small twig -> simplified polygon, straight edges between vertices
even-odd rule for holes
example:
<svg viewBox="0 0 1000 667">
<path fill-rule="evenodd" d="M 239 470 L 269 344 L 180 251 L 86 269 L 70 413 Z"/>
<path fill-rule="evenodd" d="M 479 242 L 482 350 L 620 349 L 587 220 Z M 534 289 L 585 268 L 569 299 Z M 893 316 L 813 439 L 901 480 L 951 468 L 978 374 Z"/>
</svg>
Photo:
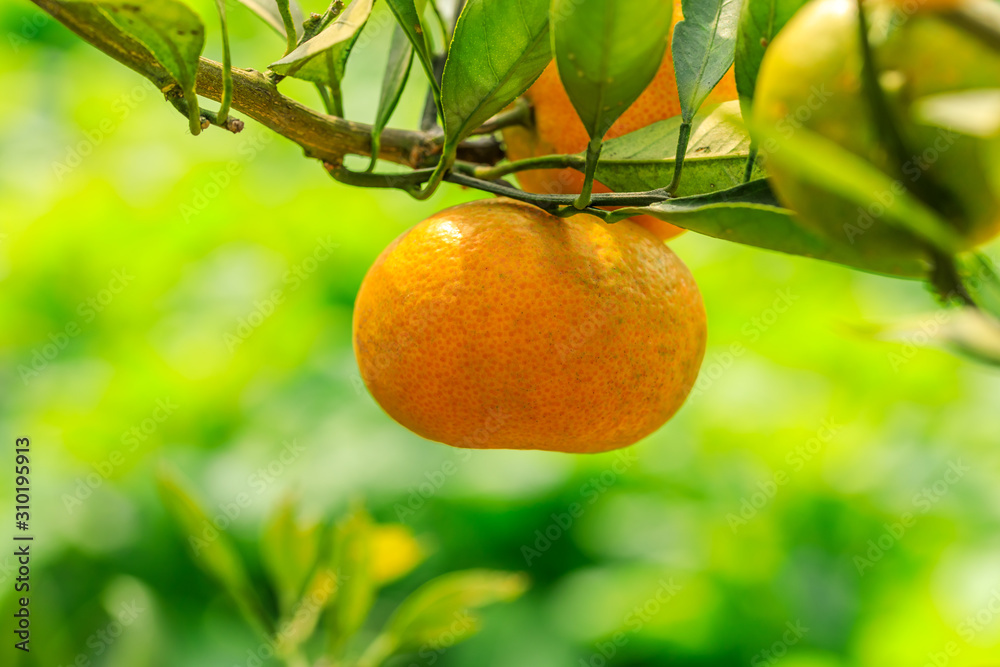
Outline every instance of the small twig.
<svg viewBox="0 0 1000 667">
<path fill-rule="evenodd" d="M 530 124 L 532 119 L 532 108 L 530 103 L 523 98 L 518 98 L 512 107 L 496 114 L 471 133 L 473 135 L 480 135 L 491 134 L 508 127 L 519 125 L 524 126 Z"/>
<path fill-rule="evenodd" d="M 582 171 L 585 167 L 586 161 L 583 157 L 576 155 L 557 155 L 546 155 L 504 163 L 490 167 L 486 166 L 477 166 L 472 175 L 483 180 L 494 180 L 517 172 L 534 169 L 553 169 L 572 168 Z"/>
<path fill-rule="evenodd" d="M 745 167 L 743 183 L 747 183 L 752 180 L 752 176 L 756 163 L 758 152 L 757 146 L 753 143 L 749 150 L 748 156 Z"/>
</svg>

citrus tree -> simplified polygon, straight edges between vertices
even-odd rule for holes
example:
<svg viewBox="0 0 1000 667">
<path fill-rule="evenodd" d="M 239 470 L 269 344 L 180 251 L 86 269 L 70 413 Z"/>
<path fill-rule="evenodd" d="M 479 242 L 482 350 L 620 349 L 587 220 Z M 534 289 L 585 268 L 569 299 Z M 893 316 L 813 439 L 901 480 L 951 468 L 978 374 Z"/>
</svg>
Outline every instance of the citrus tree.
<svg viewBox="0 0 1000 667">
<path fill-rule="evenodd" d="M 364 382 L 390 416 L 423 436 L 455 446 L 593 452 L 627 446 L 661 426 L 680 407 L 694 383 L 705 347 L 705 315 L 694 279 L 664 242 L 685 230 L 756 248 L 799 255 L 929 285 L 947 314 L 925 339 L 1000 366 L 1000 277 L 982 245 L 1000 233 L 1000 4 L 994 0 L 664 0 L 385 0 L 394 22 L 370 22 L 375 0 L 334 0 L 323 12 L 305 15 L 293 0 L 216 1 L 218 17 L 201 17 L 181 0 L 33 1 L 83 39 L 155 84 L 196 135 L 204 131 L 241 132 L 245 116 L 296 143 L 336 180 L 354 187 L 398 189 L 424 200 L 443 187 L 462 186 L 500 197 L 440 212 L 401 236 L 376 259 L 356 301 L 354 345 Z M 479 573 L 437 584 L 421 607 L 407 608 L 356 660 L 373 666 L 430 635 L 435 615 L 518 595 L 523 582 L 495 573 Z M 309 561 L 287 595 L 289 612 L 312 583 L 337 580 L 328 563 L 360 568 L 377 532 L 360 512 L 333 531 L 334 556 L 287 554 L 271 558 Z M 346 118 L 341 83 L 355 45 L 385 30 L 389 57 L 373 119 Z M 265 71 L 234 66 L 226 29 L 227 11 L 255 12 L 278 36 Z M 370 602 L 373 583 L 332 611 L 327 655 L 336 658 Z M 228 555 L 221 550 L 207 564 L 253 622 L 271 633 L 274 621 L 260 617 Z M 426 87 L 424 116 L 408 130 L 389 127 L 404 86 Z M 193 534 L 199 523 L 197 504 L 168 476 L 161 481 L 169 502 Z M 204 59 L 205 20 L 222 21 L 223 63 Z M 301 665 L 306 659 L 298 647 L 314 629 L 325 602 L 296 629 L 286 660 Z M 316 91 L 310 100 L 287 95 L 287 78 L 306 80 Z M 494 317 L 493 339 L 477 335 L 475 324 Z M 873 326 L 875 335 L 901 334 L 904 325 Z M 287 516 L 274 530 L 297 531 Z"/>
</svg>

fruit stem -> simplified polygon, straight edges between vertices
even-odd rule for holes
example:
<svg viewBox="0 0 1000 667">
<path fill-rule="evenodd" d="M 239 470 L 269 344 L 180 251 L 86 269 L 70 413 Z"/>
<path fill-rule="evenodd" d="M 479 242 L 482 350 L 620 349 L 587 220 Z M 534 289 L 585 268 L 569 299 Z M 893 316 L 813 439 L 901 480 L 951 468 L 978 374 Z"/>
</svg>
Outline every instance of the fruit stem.
<svg viewBox="0 0 1000 667">
<path fill-rule="evenodd" d="M 670 183 L 665 189 L 668 194 L 674 194 L 679 186 L 682 172 L 684 159 L 688 144 L 691 132 L 691 121 L 683 122 L 679 128 L 677 147 L 675 153 L 675 161 L 673 177 Z"/>
<path fill-rule="evenodd" d="M 592 137 L 588 144 L 586 156 L 586 165 L 584 173 L 584 181 L 581 192 L 573 204 L 577 209 L 582 210 L 591 205 L 593 182 L 602 147 L 602 137 L 597 137 Z"/>
</svg>

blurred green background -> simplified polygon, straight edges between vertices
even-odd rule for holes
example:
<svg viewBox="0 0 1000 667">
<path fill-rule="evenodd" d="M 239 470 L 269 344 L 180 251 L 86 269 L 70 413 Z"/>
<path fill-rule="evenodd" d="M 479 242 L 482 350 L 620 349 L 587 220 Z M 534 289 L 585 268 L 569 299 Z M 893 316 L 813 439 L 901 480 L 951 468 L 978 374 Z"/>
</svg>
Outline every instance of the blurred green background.
<svg viewBox="0 0 1000 667">
<path fill-rule="evenodd" d="M 480 634 L 453 648 L 395 659 L 392 665 L 505 667 L 572 665 L 996 666 L 1000 658 L 1000 374 L 935 350 L 871 341 L 852 334 L 852 324 L 918 316 L 936 307 L 923 286 L 686 235 L 671 244 L 699 280 L 709 313 L 709 348 L 695 394 L 670 424 L 623 454 L 576 456 L 531 452 L 467 452 L 422 440 L 389 420 L 361 387 L 349 337 L 353 298 L 368 266 L 389 240 L 434 211 L 479 195 L 450 186 L 425 203 L 395 192 L 352 189 L 335 183 L 294 145 L 251 122 L 236 137 L 214 128 L 197 137 L 149 83 L 87 46 L 23 0 L 0 4 L 0 418 L 5 466 L 13 466 L 13 438 L 28 434 L 33 442 L 32 652 L 12 650 L 14 558 L 0 555 L 1 665 L 248 666 L 248 652 L 261 644 L 219 587 L 201 571 L 154 488 L 161 459 L 184 471 L 213 515 L 243 492 L 252 499 L 227 528 L 261 589 L 265 588 L 258 546 L 262 526 L 288 491 L 296 494 L 306 515 L 337 517 L 361 497 L 378 522 L 407 524 L 429 554 L 420 567 L 383 590 L 366 631 L 368 637 L 404 595 L 439 573 L 474 567 L 527 572 L 533 587 L 516 602 L 489 607 Z M 372 120 L 390 31 L 382 30 L 353 54 L 345 87 L 346 113 L 357 121 Z M 281 54 L 282 41 L 234 2 L 230 16 L 235 64 L 260 69 Z M 392 125 L 415 128 L 424 93 L 415 74 Z M 210 29 L 206 56 L 220 57 L 214 6 L 195 2 Z M 12 469 L 6 467 L 0 515 L 13 520 Z M 319 107 L 310 87 L 287 80 L 284 92 Z M 125 626 L 114 624 L 129 603 L 144 610 Z M 564 515 L 575 502 L 583 510 L 569 522 Z"/>
</svg>

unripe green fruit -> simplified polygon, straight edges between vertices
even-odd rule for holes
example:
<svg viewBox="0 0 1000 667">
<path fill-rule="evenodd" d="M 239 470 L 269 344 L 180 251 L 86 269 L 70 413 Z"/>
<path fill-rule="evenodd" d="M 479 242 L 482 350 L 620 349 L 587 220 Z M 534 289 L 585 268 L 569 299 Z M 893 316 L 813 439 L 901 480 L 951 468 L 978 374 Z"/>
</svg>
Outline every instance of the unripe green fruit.
<svg viewBox="0 0 1000 667">
<path fill-rule="evenodd" d="M 870 103 L 864 92 L 856 0 L 814 0 L 797 13 L 767 49 L 757 81 L 753 111 L 755 121 L 787 136 L 802 128 L 817 133 L 867 161 L 911 189 L 942 189 L 955 206 L 941 208 L 941 213 L 970 248 L 1000 232 L 1000 182 L 993 158 L 998 140 L 973 137 L 923 123 L 915 118 L 914 103 L 929 95 L 1000 86 L 1000 54 L 928 11 L 909 16 L 886 6 L 871 12 L 871 45 L 889 105 L 907 153 L 899 169 L 874 122 Z M 896 195 L 890 191 L 865 209 L 805 179 L 793 166 L 770 160 L 767 168 L 778 198 L 814 230 L 834 239 L 853 243 L 872 269 L 889 274 L 909 274 L 914 263 L 931 261 L 923 241 L 879 217 Z"/>
</svg>

